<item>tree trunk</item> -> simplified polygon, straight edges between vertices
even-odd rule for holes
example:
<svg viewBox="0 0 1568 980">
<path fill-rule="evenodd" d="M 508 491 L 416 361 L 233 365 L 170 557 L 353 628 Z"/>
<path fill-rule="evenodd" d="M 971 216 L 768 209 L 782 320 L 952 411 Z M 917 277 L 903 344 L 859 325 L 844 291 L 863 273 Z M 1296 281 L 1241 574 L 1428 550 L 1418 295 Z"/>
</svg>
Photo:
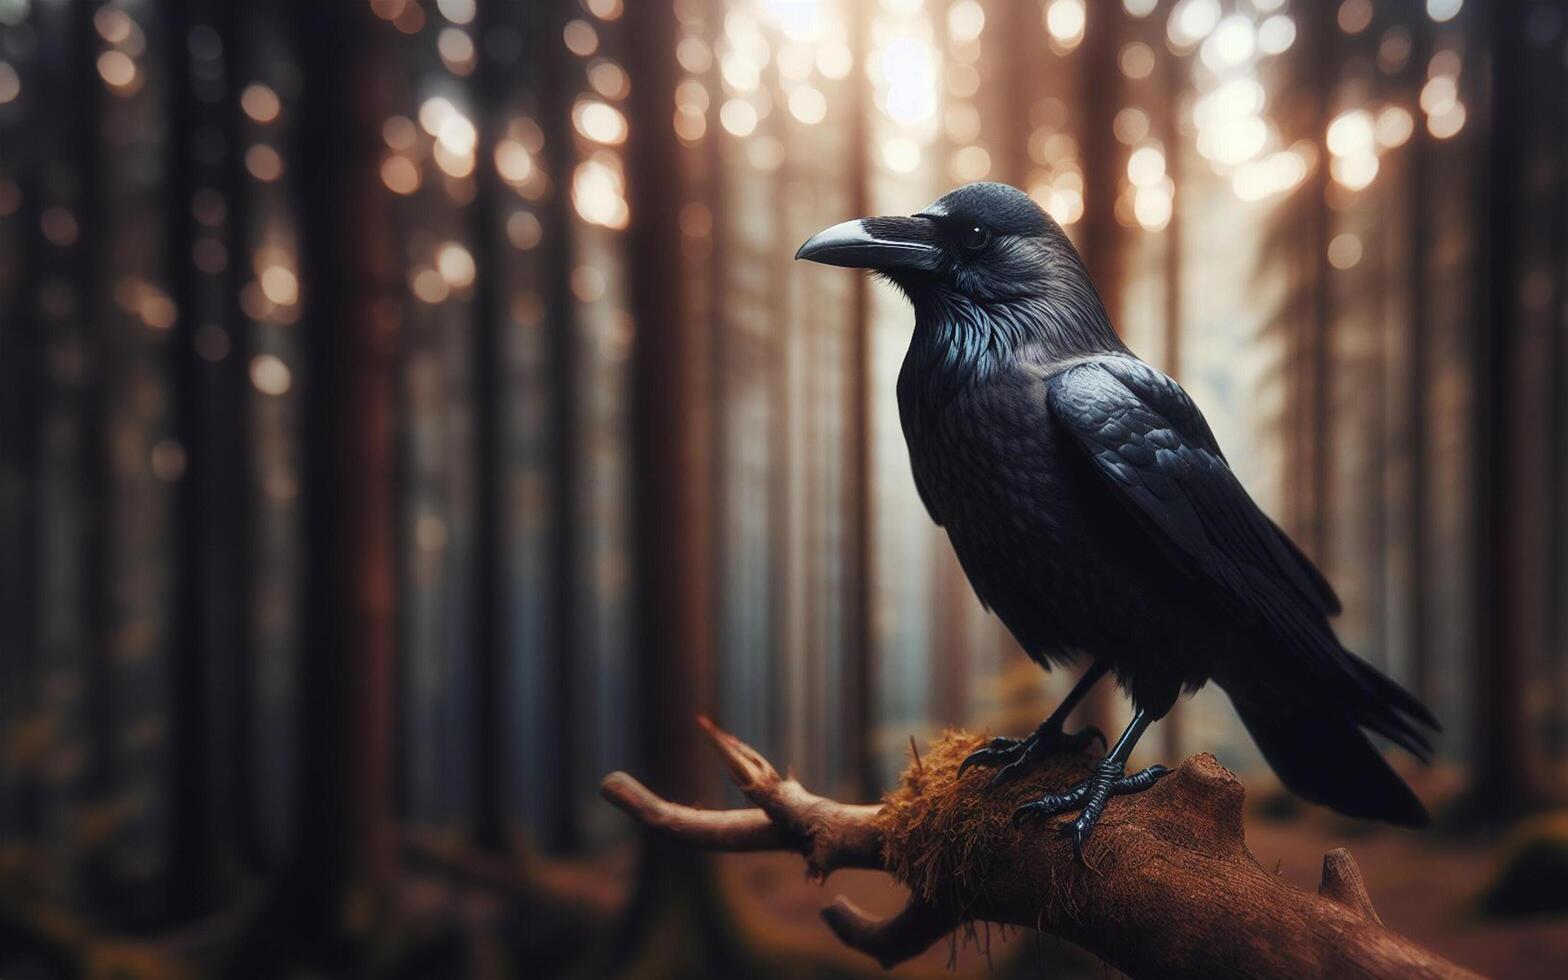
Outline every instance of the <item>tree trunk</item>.
<svg viewBox="0 0 1568 980">
<path fill-rule="evenodd" d="M 1528 622 L 1528 590 L 1535 586 L 1525 574 L 1532 538 L 1540 533 L 1521 511 L 1518 484 L 1525 461 L 1538 451 L 1536 421 L 1522 392 L 1520 278 L 1521 195 L 1531 93 L 1525 32 L 1526 6 L 1488 5 L 1481 29 L 1490 70 L 1488 158 L 1479 189 L 1482 288 L 1477 291 L 1481 307 L 1474 321 L 1475 462 L 1476 606 L 1477 619 L 1474 776 L 1471 790 L 1476 812 L 1495 817 L 1519 811 L 1539 797 L 1539 778 L 1526 698 L 1529 656 L 1535 645 Z"/>
<path fill-rule="evenodd" d="M 1088 21 L 1080 51 L 1075 56 L 1080 60 L 1081 78 L 1082 125 L 1080 129 L 1081 161 L 1085 191 L 1079 250 L 1113 326 L 1119 324 L 1125 268 L 1127 236 L 1115 217 L 1115 205 L 1126 163 L 1114 137 L 1112 121 L 1122 102 L 1123 78 L 1117 64 L 1123 26 L 1123 13 L 1119 3 L 1096 4 Z M 1101 683 L 1091 690 L 1075 713 L 1080 724 L 1096 726 L 1108 732 L 1117 730 L 1116 717 L 1117 692 L 1113 684 Z"/>
<path fill-rule="evenodd" d="M 224 4 L 218 18 L 228 85 L 222 105 L 221 125 L 226 151 L 217 181 L 225 206 L 224 240 L 228 259 L 223 282 L 226 349 L 211 388 L 213 425 L 219 435 L 212 440 L 210 475 L 217 510 L 212 573 L 219 578 L 213 620 L 215 653 L 221 656 L 227 683 L 218 696 L 222 709 L 215 738 L 220 754 L 218 793 L 226 808 L 222 818 L 240 862 L 254 870 L 266 865 L 266 851 L 258 818 L 259 806 L 252 726 L 254 722 L 255 618 L 255 509 L 257 504 L 251 452 L 255 434 L 251 413 L 253 386 L 249 374 L 252 326 L 241 302 L 242 288 L 251 275 L 251 217 L 249 177 L 244 164 L 244 118 L 239 80 L 248 77 L 249 4 Z"/>
<path fill-rule="evenodd" d="M 293 930 L 296 949 L 318 951 L 330 961 L 342 947 L 351 895 L 359 884 L 386 875 L 392 844 L 388 831 L 390 692 L 395 586 L 392 550 L 392 421 L 397 313 L 391 288 L 396 270 L 378 172 L 383 93 L 389 90 L 382 34 L 362 6 L 297 0 L 295 20 L 303 78 L 293 163 L 301 227 L 300 280 L 304 306 L 302 384 L 303 623 L 298 685 L 300 693 L 296 804 L 292 861 L 276 898 Z"/>
<path fill-rule="evenodd" d="M 1429 628 L 1430 575 L 1427 568 L 1429 515 L 1427 427 L 1431 314 L 1428 301 L 1428 247 L 1431 236 L 1428 161 L 1431 145 L 1425 126 L 1418 121 L 1405 151 L 1405 215 L 1407 226 L 1406 338 L 1404 348 L 1406 370 L 1403 438 L 1407 453 L 1405 515 L 1407 523 L 1406 588 L 1404 599 L 1411 686 L 1415 694 L 1429 704 L 1437 700 Z M 1431 32 L 1424 20 L 1413 25 L 1407 89 L 1414 98 L 1424 84 L 1430 53 Z"/>
<path fill-rule="evenodd" d="M 1162 267 L 1164 328 L 1163 345 L 1163 371 L 1179 383 L 1183 370 L 1182 346 L 1183 310 L 1182 276 L 1184 268 L 1182 229 L 1185 202 L 1179 197 L 1175 197 L 1164 236 L 1164 254 Z M 1179 195 L 1185 186 L 1183 174 L 1185 145 L 1178 119 L 1182 94 L 1187 84 L 1185 64 L 1169 51 L 1160 51 L 1159 37 L 1150 37 L 1149 41 L 1161 63 L 1161 80 L 1165 88 L 1165 101 L 1158 114 L 1168 177 Z M 1162 722 L 1163 752 L 1170 759 L 1181 757 L 1183 701 L 1179 699 Z"/>
<path fill-rule="evenodd" d="M 710 782 L 702 776 L 700 738 L 688 719 L 710 707 L 712 678 L 711 512 L 707 479 L 710 439 L 708 343 L 700 322 L 688 317 L 682 287 L 679 229 L 681 175 L 677 164 L 681 149 L 665 119 L 680 74 L 673 57 L 676 37 L 668 4 L 650 3 L 627 7 L 626 31 L 639 42 L 628 49 L 628 70 L 637 81 L 628 102 L 629 117 L 651 121 L 631 133 L 627 148 L 630 278 L 630 306 L 637 333 L 632 355 L 633 455 L 635 493 L 636 629 L 640 699 L 637 723 L 643 764 L 655 784 L 688 800 L 703 798 Z"/>
<path fill-rule="evenodd" d="M 552 383 L 548 466 L 551 516 L 548 550 L 551 583 L 549 648 L 553 675 L 553 793 L 547 837 L 558 848 L 571 851 L 581 842 L 576 809 L 582 759 L 575 747 L 579 718 L 575 664 L 581 655 L 578 617 L 580 605 L 579 500 L 582 494 L 578 379 L 580 374 L 575 300 L 570 289 L 575 237 L 570 191 L 576 157 L 570 114 L 571 98 L 581 88 L 581 77 L 560 40 L 562 28 L 574 7 L 559 0 L 538 3 L 529 13 L 531 22 L 524 36 L 535 38 L 543 83 L 538 98 L 538 119 L 544 138 L 544 153 L 551 186 L 542 221 L 550 243 L 542 271 L 548 320 L 549 375 Z"/>
<path fill-rule="evenodd" d="M 222 517 L 213 506 L 215 476 L 210 375 L 218 370 L 198 356 L 197 334 L 203 311 L 192 255 L 195 237 L 191 196 L 198 183 L 193 137 L 198 127 L 207 123 L 193 87 L 189 47 L 185 40 L 204 17 L 191 0 L 173 0 L 164 9 L 168 61 L 165 81 L 170 134 L 165 181 L 165 268 L 169 293 L 178 311 L 172 343 L 173 406 L 175 439 L 185 452 L 186 467 L 175 489 L 172 559 L 169 737 L 170 756 L 166 774 L 168 809 L 165 914 L 178 921 L 197 917 L 216 902 L 219 894 L 216 815 L 218 811 L 208 716 L 211 650 L 207 641 L 207 614 L 216 597 L 206 545 Z"/>
<path fill-rule="evenodd" d="M 872 498 L 870 299 L 867 280 L 857 275 L 851 285 L 851 308 L 845 359 L 846 412 L 844 421 L 845 479 L 843 530 L 845 544 L 844 661 L 846 669 L 843 685 L 845 760 L 851 783 L 869 796 L 878 792 L 874 738 L 875 718 L 874 563 L 875 549 Z M 851 215 L 869 216 L 869 105 L 866 82 L 852 74 L 845 95 L 850 100 L 847 173 Z M 848 7 L 848 43 L 857 65 L 869 57 L 871 5 L 857 2 Z"/>
<path fill-rule="evenodd" d="M 507 83 L 503 72 L 484 42 L 501 20 L 501 8 L 491 2 L 479 6 L 475 28 L 478 62 L 472 87 L 478 138 L 476 146 L 475 196 L 469 207 L 471 249 L 475 266 L 471 351 L 474 487 L 473 559 L 470 637 L 472 664 L 474 716 L 470 726 L 470 834 L 476 847 L 494 851 L 507 851 L 505 709 L 508 700 L 507 555 L 509 536 L 503 511 L 502 486 L 505 446 L 501 431 L 504 406 L 498 376 L 504 369 L 501 263 L 498 256 L 496 216 L 500 213 L 499 179 L 494 163 L 496 134 L 501 124 L 497 95 Z"/>
</svg>

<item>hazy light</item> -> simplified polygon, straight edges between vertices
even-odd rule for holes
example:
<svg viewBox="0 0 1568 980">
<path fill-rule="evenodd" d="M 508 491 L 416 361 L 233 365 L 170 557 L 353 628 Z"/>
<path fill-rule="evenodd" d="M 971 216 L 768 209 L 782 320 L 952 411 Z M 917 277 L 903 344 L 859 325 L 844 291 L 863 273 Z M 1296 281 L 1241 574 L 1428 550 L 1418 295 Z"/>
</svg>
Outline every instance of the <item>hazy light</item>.
<svg viewBox="0 0 1568 980">
<path fill-rule="evenodd" d="M 457 154 L 471 154 L 477 141 L 477 132 L 473 124 L 462 114 L 454 110 L 442 120 L 435 134 L 438 142 L 448 150 Z"/>
<path fill-rule="evenodd" d="M 119 91 L 131 88 L 137 80 L 137 69 L 134 60 L 122 51 L 112 50 L 103 52 L 97 59 L 97 69 L 103 81 L 113 89 Z"/>
<path fill-rule="evenodd" d="M 1194 107 L 1194 121 L 1201 128 L 1232 117 L 1254 114 L 1261 111 L 1264 105 L 1265 93 L 1260 83 L 1251 78 L 1237 78 L 1222 84 L 1198 100 Z"/>
<path fill-rule="evenodd" d="M 1224 119 L 1200 131 L 1197 142 L 1198 150 L 1205 158 L 1224 165 L 1234 165 L 1242 163 L 1257 155 L 1263 149 L 1268 137 L 1268 127 L 1258 116 L 1242 115 Z"/>
<path fill-rule="evenodd" d="M 827 103 L 823 93 L 811 86 L 802 86 L 791 93 L 788 102 L 790 113 L 800 122 L 810 125 L 814 125 L 826 119 Z"/>
<path fill-rule="evenodd" d="M 705 41 L 697 37 L 685 37 L 676 46 L 676 57 L 682 68 L 693 74 L 704 74 L 712 65 L 712 51 Z"/>
<path fill-rule="evenodd" d="M 447 118 L 455 113 L 456 109 L 449 100 L 442 96 L 432 96 L 421 103 L 417 116 L 421 128 L 432 136 L 438 135 L 442 124 Z"/>
<path fill-rule="evenodd" d="M 976 0 L 960 0 L 948 10 L 948 33 L 954 40 L 963 41 L 973 40 L 979 36 L 984 28 L 985 18 L 984 10 Z"/>
<path fill-rule="evenodd" d="M 1152 146 L 1144 146 L 1133 151 L 1128 160 L 1127 167 L 1128 179 L 1137 187 L 1153 187 L 1163 180 L 1166 170 L 1165 157 L 1159 148 Z"/>
<path fill-rule="evenodd" d="M 437 251 L 436 267 L 444 279 L 453 287 L 462 288 L 472 284 L 476 274 L 475 262 L 470 252 L 462 245 L 456 242 L 447 242 Z"/>
<path fill-rule="evenodd" d="M 1334 268 L 1342 270 L 1352 268 L 1360 262 L 1363 252 L 1361 239 L 1353 233 L 1342 233 L 1331 240 L 1327 249 L 1327 259 Z"/>
<path fill-rule="evenodd" d="M 1466 120 L 1465 105 L 1455 100 L 1440 112 L 1429 115 L 1427 123 L 1430 134 L 1439 139 L 1448 139 L 1458 134 L 1462 129 Z"/>
<path fill-rule="evenodd" d="M 259 279 L 262 291 L 268 300 L 279 307 L 293 305 L 298 299 L 298 283 L 295 274 L 285 266 L 273 264 L 268 266 L 262 270 Z"/>
<path fill-rule="evenodd" d="M 831 79 L 841 79 L 847 76 L 853 66 L 853 54 L 841 40 L 834 38 L 823 39 L 818 48 L 816 54 L 816 69 L 825 77 Z"/>
<path fill-rule="evenodd" d="M 1119 56 L 1119 65 L 1124 75 L 1133 79 L 1140 79 L 1148 77 L 1154 69 L 1156 60 L 1153 50 L 1142 42 L 1135 41 L 1123 46 Z"/>
<path fill-rule="evenodd" d="M 1339 114 L 1327 125 L 1326 144 L 1331 153 L 1337 156 L 1346 157 L 1369 154 L 1374 150 L 1375 134 L 1371 116 L 1363 109 L 1355 109 Z"/>
<path fill-rule="evenodd" d="M 1045 209 L 1059 224 L 1066 225 L 1074 224 L 1082 217 L 1084 210 L 1084 201 L 1081 189 L 1069 187 L 1055 186 L 1051 191 L 1048 204 Z"/>
<path fill-rule="evenodd" d="M 1295 23 L 1287 14 L 1277 14 L 1267 18 L 1257 29 L 1257 43 L 1259 50 L 1266 54 L 1275 55 L 1282 53 L 1292 46 L 1297 33 Z"/>
<path fill-rule="evenodd" d="M 1441 23 L 1450 20 L 1457 15 L 1463 5 L 1463 0 L 1427 0 L 1426 7 L 1428 16 L 1435 22 Z"/>
<path fill-rule="evenodd" d="M 509 242 L 518 250 L 528 250 L 538 245 L 542 237 L 542 227 L 537 217 L 530 212 L 520 210 L 509 216 L 506 223 L 506 232 Z"/>
<path fill-rule="evenodd" d="M 1384 147 L 1393 148 L 1404 144 L 1413 133 L 1414 125 L 1412 114 L 1401 106 L 1391 105 L 1384 108 L 1378 115 L 1375 125 L 1376 141 Z"/>
<path fill-rule="evenodd" d="M 1411 53 L 1412 39 L 1409 31 L 1401 26 L 1395 26 L 1388 29 L 1379 43 L 1377 61 L 1380 69 L 1388 74 L 1394 74 L 1402 70 L 1408 62 Z"/>
<path fill-rule="evenodd" d="M 1189 47 L 1206 38 L 1219 22 L 1221 11 L 1218 0 L 1180 0 L 1172 10 L 1167 27 L 1167 35 L 1172 45 L 1181 48 Z"/>
<path fill-rule="evenodd" d="M 383 139 L 390 148 L 400 150 L 405 150 L 412 147 L 417 137 L 417 132 L 412 121 L 405 116 L 398 115 L 389 117 L 382 126 Z"/>
<path fill-rule="evenodd" d="M 1237 14 L 1226 17 L 1221 21 L 1203 44 L 1200 54 L 1203 63 L 1212 70 L 1219 71 L 1245 64 L 1253 55 L 1256 47 L 1255 32 L 1252 21 L 1245 16 Z"/>
<path fill-rule="evenodd" d="M 426 303 L 436 304 L 445 300 L 450 295 L 450 286 L 438 270 L 428 266 L 424 266 L 413 270 L 410 280 L 410 289 L 417 298 Z"/>
<path fill-rule="evenodd" d="M 1421 108 L 1429 114 L 1441 114 L 1448 110 L 1457 100 L 1457 88 L 1454 78 L 1448 75 L 1436 75 L 1428 80 L 1421 90 L 1419 101 Z"/>
<path fill-rule="evenodd" d="M 1432 54 L 1428 64 L 1428 77 L 1443 75 L 1457 78 L 1462 68 L 1462 60 L 1458 51 L 1452 48 L 1445 48 Z"/>
<path fill-rule="evenodd" d="M 401 195 L 407 195 L 416 192 L 421 182 L 419 169 L 413 161 L 400 155 L 390 155 L 383 161 L 380 172 L 383 183 L 394 193 Z"/>
<path fill-rule="evenodd" d="M 285 363 L 273 354 L 261 354 L 251 360 L 249 370 L 251 381 L 255 388 L 264 394 L 275 396 L 280 396 L 288 392 L 292 381 L 291 372 Z"/>
<path fill-rule="evenodd" d="M 245 88 L 241 96 L 241 107 L 248 117 L 260 123 L 268 123 L 276 119 L 281 109 L 281 103 L 274 90 L 262 83 L 253 83 Z"/>
<path fill-rule="evenodd" d="M 460 179 L 468 177 L 472 173 L 476 163 L 474 155 L 471 151 L 454 149 L 448 142 L 438 140 L 434 146 L 432 155 L 438 167 L 449 176 Z"/>
<path fill-rule="evenodd" d="M 436 0 L 436 6 L 443 17 L 455 24 L 467 24 L 474 19 L 476 12 L 476 5 L 475 0 Z"/>
<path fill-rule="evenodd" d="M 575 127 L 584 137 L 601 144 L 614 145 L 624 142 L 627 135 L 627 122 L 621 112 L 606 103 L 592 100 L 582 100 L 575 105 L 572 114 Z"/>
<path fill-rule="evenodd" d="M 8 62 L 0 61 L 0 106 L 12 101 L 21 93 L 21 84 L 20 79 L 14 68 Z"/>
<path fill-rule="evenodd" d="M 770 172 L 778 169 L 783 164 L 785 157 L 785 149 L 781 141 L 771 136 L 762 136 L 749 141 L 746 145 L 747 162 L 755 169 L 762 172 Z"/>
<path fill-rule="evenodd" d="M 1138 188 L 1134 196 L 1133 209 L 1134 217 L 1146 231 L 1162 231 L 1169 223 L 1173 208 L 1172 195 L 1166 183 L 1162 182 L 1152 186 Z"/>
<path fill-rule="evenodd" d="M 882 154 L 884 163 L 891 172 L 903 174 L 912 172 L 919 167 L 921 157 L 920 147 L 912 140 L 906 137 L 895 137 L 883 143 Z"/>
<path fill-rule="evenodd" d="M 1242 165 L 1232 177 L 1232 189 L 1238 198 L 1245 201 L 1257 201 L 1273 195 L 1286 192 L 1297 185 L 1306 175 L 1306 163 L 1296 152 L 1280 151 L 1258 160 Z"/>
<path fill-rule="evenodd" d="M 689 144 L 698 142 L 704 137 L 706 130 L 706 119 L 702 111 L 683 106 L 677 108 L 674 118 L 674 129 L 679 139 Z"/>
<path fill-rule="evenodd" d="M 1152 13 L 1158 4 L 1158 0 L 1122 0 L 1124 8 L 1128 14 L 1136 18 L 1140 18 Z"/>
<path fill-rule="evenodd" d="M 884 109 L 890 118 L 903 123 L 916 123 L 932 118 L 936 109 L 936 73 L 931 50 L 927 44 L 912 37 L 905 36 L 892 39 L 882 51 L 879 62 L 887 86 Z"/>
<path fill-rule="evenodd" d="M 1348 35 L 1358 34 L 1370 25 L 1373 14 L 1371 0 L 1343 0 L 1337 12 L 1337 22 L 1341 30 Z"/>
<path fill-rule="evenodd" d="M 518 141 L 509 138 L 500 141 L 495 148 L 494 161 L 498 174 L 508 183 L 519 184 L 528 180 L 534 174 L 534 165 L 532 156 L 524 146 Z"/>
<path fill-rule="evenodd" d="M 735 98 L 726 101 L 720 110 L 720 122 L 724 129 L 736 137 L 748 137 L 755 129 L 759 118 L 756 109 L 748 100 Z"/>
<path fill-rule="evenodd" d="M 123 10 L 105 6 L 96 11 L 93 18 L 95 29 L 104 40 L 112 44 L 121 44 L 128 40 L 135 25 L 130 18 Z"/>
<path fill-rule="evenodd" d="M 971 102 L 954 102 L 949 105 L 944 113 L 944 126 L 951 140 L 958 144 L 969 144 L 978 139 L 982 125 L 980 115 L 976 107 Z"/>
<path fill-rule="evenodd" d="M 580 301 L 586 303 L 596 302 L 604 296 L 607 286 L 605 277 L 601 269 L 588 265 L 579 265 L 573 269 L 569 279 L 573 294 Z"/>
<path fill-rule="evenodd" d="M 1150 127 L 1148 116 L 1138 107 L 1126 107 L 1118 111 L 1113 120 L 1113 132 L 1118 141 L 1128 145 L 1140 143 L 1148 134 Z"/>
<path fill-rule="evenodd" d="M 579 19 L 575 19 L 566 24 L 563 30 L 563 41 L 568 50 L 581 57 L 586 57 L 593 54 L 598 48 L 598 36 L 594 28 L 586 21 Z"/>
<path fill-rule="evenodd" d="M 271 182 L 281 177 L 284 167 L 282 158 L 274 148 L 265 144 L 257 144 L 247 150 L 245 156 L 246 169 L 255 178 L 264 182 Z"/>
<path fill-rule="evenodd" d="M 623 100 L 629 93 L 630 89 L 629 77 L 623 68 L 615 62 L 604 59 L 598 59 L 588 68 L 588 79 L 591 87 L 603 97 L 613 100 Z"/>
<path fill-rule="evenodd" d="M 1051 0 L 1045 12 L 1045 25 L 1052 38 L 1066 48 L 1073 48 L 1083 39 L 1086 25 L 1086 9 L 1083 0 Z"/>
<path fill-rule="evenodd" d="M 991 164 L 989 153 L 982 146 L 970 145 L 959 149 L 953 156 L 951 168 L 955 179 L 967 182 L 982 180 L 989 175 Z"/>
<path fill-rule="evenodd" d="M 590 13 L 602 20 L 611 21 L 618 19 L 623 14 L 623 0 L 586 0 L 585 5 Z"/>
<path fill-rule="evenodd" d="M 616 229 L 625 228 L 629 219 L 629 211 L 624 195 L 624 181 L 618 169 L 596 156 L 580 164 L 574 172 L 572 188 L 573 203 L 579 215 L 590 223 Z"/>
<path fill-rule="evenodd" d="M 1335 181 L 1350 190 L 1357 191 L 1364 189 L 1372 183 L 1379 171 L 1379 160 L 1371 151 L 1350 156 L 1336 156 L 1330 163 L 1330 172 Z"/>
<path fill-rule="evenodd" d="M 443 29 L 438 36 L 437 50 L 445 65 L 456 74 L 465 75 L 473 70 L 476 54 L 474 43 L 467 32 L 458 27 L 449 27 Z"/>
</svg>

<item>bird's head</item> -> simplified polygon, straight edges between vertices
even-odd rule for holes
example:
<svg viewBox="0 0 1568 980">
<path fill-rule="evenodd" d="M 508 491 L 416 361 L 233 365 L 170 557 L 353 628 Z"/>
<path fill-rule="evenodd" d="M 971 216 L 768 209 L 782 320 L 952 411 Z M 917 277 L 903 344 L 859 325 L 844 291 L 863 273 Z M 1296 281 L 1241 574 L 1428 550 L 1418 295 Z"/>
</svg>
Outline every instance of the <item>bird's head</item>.
<svg viewBox="0 0 1568 980">
<path fill-rule="evenodd" d="M 802 245 L 794 257 L 830 265 L 870 270 L 892 281 L 909 295 L 918 310 L 927 303 L 962 300 L 988 307 L 1018 302 L 1049 301 L 1057 287 L 1080 287 L 1089 281 L 1074 248 L 1057 223 L 1025 193 L 1005 184 L 984 182 L 959 187 L 913 216 L 868 217 L 844 222 L 816 234 Z"/>
</svg>

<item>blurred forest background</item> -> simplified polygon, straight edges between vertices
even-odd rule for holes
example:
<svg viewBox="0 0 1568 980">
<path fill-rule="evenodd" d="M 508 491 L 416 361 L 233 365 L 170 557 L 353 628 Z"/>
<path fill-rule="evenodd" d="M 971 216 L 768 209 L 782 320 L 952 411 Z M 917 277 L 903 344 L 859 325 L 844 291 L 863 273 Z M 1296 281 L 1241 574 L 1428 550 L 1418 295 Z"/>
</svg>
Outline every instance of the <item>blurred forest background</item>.
<svg viewBox="0 0 1568 980">
<path fill-rule="evenodd" d="M 916 742 L 951 724 L 1018 734 L 1036 724 L 1072 679 L 1038 671 L 978 604 L 912 488 L 892 392 L 911 317 L 890 289 L 790 258 L 809 233 L 851 216 L 913 212 L 958 183 L 989 178 L 1022 186 L 1070 231 L 1131 347 L 1195 394 L 1248 488 L 1326 570 L 1345 599 L 1342 639 L 1425 698 L 1446 724 L 1437 766 L 1408 772 L 1440 824 L 1425 835 L 1355 825 L 1282 796 L 1218 692 L 1186 702 L 1143 751 L 1150 761 L 1207 749 L 1247 778 L 1258 859 L 1310 883 L 1324 848 L 1350 840 L 1388 923 L 1462 963 L 1504 976 L 1560 975 L 1568 958 L 1568 769 L 1568 8 L 1547 0 L 237 0 L 0 0 L 0 975 L 7 980 L 77 976 L 339 976 L 858 975 L 880 970 L 833 945 L 814 912 L 829 898 L 786 857 L 702 859 L 646 844 L 596 793 L 602 774 L 624 767 L 673 798 L 732 804 L 691 718 L 705 711 L 825 794 L 867 801 L 890 785 Z M 900 968 L 900 973 L 1097 973 L 1070 946 L 986 933 Z M 873 909 L 899 900 L 876 876 L 846 872 L 832 884 Z M 1110 731 L 1125 706 L 1108 695 L 1084 708 Z"/>
</svg>

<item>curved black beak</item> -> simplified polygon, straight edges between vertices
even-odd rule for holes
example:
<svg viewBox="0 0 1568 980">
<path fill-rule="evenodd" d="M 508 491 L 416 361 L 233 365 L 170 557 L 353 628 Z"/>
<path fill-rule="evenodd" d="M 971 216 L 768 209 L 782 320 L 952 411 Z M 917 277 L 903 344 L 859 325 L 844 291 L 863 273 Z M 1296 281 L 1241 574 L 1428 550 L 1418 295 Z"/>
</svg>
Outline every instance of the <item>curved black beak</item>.
<svg viewBox="0 0 1568 980">
<path fill-rule="evenodd" d="M 794 257 L 834 266 L 878 270 L 905 269 L 934 270 L 942 257 L 934 223 L 928 217 L 910 217 L 879 217 L 851 220 L 833 226 L 814 235 L 801 246 Z"/>
</svg>

